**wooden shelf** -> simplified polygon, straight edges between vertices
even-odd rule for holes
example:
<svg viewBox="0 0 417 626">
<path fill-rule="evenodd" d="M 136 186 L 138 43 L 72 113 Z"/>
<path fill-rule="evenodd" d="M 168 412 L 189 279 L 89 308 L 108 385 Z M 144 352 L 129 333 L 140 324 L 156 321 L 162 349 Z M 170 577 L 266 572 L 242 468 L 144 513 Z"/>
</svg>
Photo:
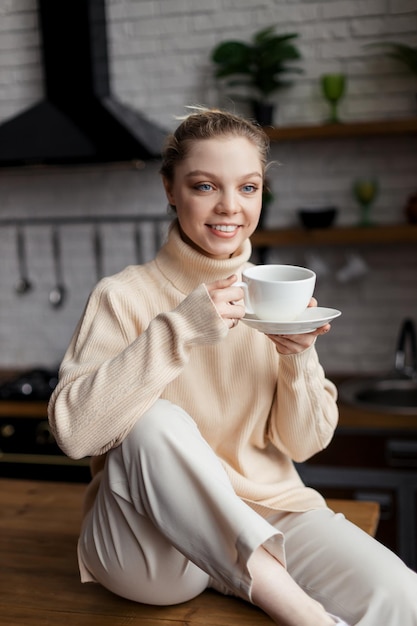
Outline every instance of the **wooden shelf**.
<svg viewBox="0 0 417 626">
<path fill-rule="evenodd" d="M 288 140 L 339 138 L 369 136 L 400 135 L 404 135 L 417 134 L 417 117 L 408 119 L 365 122 L 349 122 L 337 124 L 333 124 L 273 127 L 265 127 L 264 130 L 272 142 Z"/>
<path fill-rule="evenodd" d="M 307 230 L 300 228 L 291 228 L 257 231 L 252 235 L 251 242 L 254 247 L 292 246 L 297 245 L 307 246 L 328 245 L 347 245 L 413 243 L 417 243 L 417 225 L 405 224 L 403 225 L 387 225 L 372 227 L 345 227 Z"/>
</svg>

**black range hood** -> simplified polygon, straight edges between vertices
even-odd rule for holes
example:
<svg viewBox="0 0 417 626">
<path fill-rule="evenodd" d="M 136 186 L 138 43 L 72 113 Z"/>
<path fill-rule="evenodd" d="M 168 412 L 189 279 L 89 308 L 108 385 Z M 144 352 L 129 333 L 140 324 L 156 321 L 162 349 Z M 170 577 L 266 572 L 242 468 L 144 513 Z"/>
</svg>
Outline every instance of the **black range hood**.
<svg viewBox="0 0 417 626">
<path fill-rule="evenodd" d="M 117 101 L 110 93 L 105 7 L 105 0 L 38 0 L 39 23 L 41 32 L 45 99 L 0 126 L 0 166 L 11 166 L 33 164 L 58 164 L 110 162 L 132 160 L 149 160 L 160 156 L 166 132 L 137 112 Z"/>
</svg>

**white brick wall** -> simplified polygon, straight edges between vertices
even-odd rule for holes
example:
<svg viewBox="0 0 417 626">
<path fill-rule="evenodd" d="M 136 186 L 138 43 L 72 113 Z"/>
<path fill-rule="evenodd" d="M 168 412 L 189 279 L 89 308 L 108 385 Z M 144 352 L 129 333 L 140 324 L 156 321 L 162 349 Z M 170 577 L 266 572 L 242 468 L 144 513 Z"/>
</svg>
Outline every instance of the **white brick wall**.
<svg viewBox="0 0 417 626">
<path fill-rule="evenodd" d="M 372 41 L 393 40 L 416 44 L 417 8 L 415 0 L 116 0 L 107 0 L 112 88 L 119 99 L 144 112 L 166 128 L 174 127 L 186 104 L 230 105 L 214 81 L 208 55 L 215 44 L 225 38 L 249 38 L 256 29 L 276 23 L 280 32 L 299 32 L 304 72 L 291 88 L 277 95 L 276 124 L 315 123 L 325 119 L 328 111 L 319 89 L 320 74 L 340 70 L 348 75 L 348 90 L 340 109 L 344 120 L 393 119 L 416 115 L 416 80 L 399 65 L 364 46 Z M 409 315 L 417 321 L 417 255 L 414 245 L 316 249 L 331 271 L 318 280 L 317 294 L 321 304 L 342 309 L 344 315 L 334 323 L 333 331 L 318 343 L 324 366 L 335 373 L 390 369 L 400 320 Z M 274 144 L 271 157 L 282 164 L 269 172 L 276 198 L 266 220 L 272 227 L 296 224 L 296 209 L 303 204 L 321 202 L 336 204 L 339 208 L 338 224 L 355 224 L 359 214 L 351 194 L 352 181 L 359 173 L 372 172 L 380 180 L 380 193 L 374 208 L 374 219 L 382 223 L 402 222 L 406 198 L 416 189 L 417 151 L 415 137 L 392 137 Z M 0 367 L 58 363 L 66 347 L 95 279 L 90 226 L 67 226 L 62 229 L 65 278 L 70 292 L 64 308 L 52 311 L 47 299 L 53 278 L 49 227 L 36 226 L 26 229 L 31 278 L 35 284 L 33 292 L 19 297 L 14 291 L 17 274 L 14 228 L 0 228 Z M 156 164 L 150 164 L 140 171 L 126 168 L 97 167 L 44 170 L 0 170 L 0 217 L 162 213 L 166 210 Z M 0 0 L 0 123 L 42 98 L 42 74 L 35 0 Z M 103 227 L 106 273 L 113 273 L 135 260 L 131 226 L 122 224 Z M 370 270 L 362 279 L 343 284 L 336 279 L 350 252 L 360 252 Z M 269 259 L 307 264 L 311 250 L 281 250 L 272 252 Z"/>
</svg>

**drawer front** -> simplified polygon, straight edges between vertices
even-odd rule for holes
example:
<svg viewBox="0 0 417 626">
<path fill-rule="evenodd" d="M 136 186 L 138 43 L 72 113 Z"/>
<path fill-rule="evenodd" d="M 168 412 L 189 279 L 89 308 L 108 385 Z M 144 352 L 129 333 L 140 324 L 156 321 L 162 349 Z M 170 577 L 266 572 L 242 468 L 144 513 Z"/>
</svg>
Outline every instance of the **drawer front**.
<svg viewBox="0 0 417 626">
<path fill-rule="evenodd" d="M 91 477 L 88 458 L 79 460 L 73 460 L 64 455 L 56 443 L 49 426 L 48 421 L 44 418 L 2 417 L 0 421 L 0 477 L 42 480 L 71 481 L 76 482 L 89 482 Z"/>
<path fill-rule="evenodd" d="M 62 454 L 56 443 L 46 419 L 5 417 L 0 419 L 0 449 L 2 453 L 45 454 Z"/>
<path fill-rule="evenodd" d="M 308 464 L 383 469 L 398 468 L 405 470 L 417 471 L 417 433 L 414 431 L 407 433 L 396 431 L 380 433 L 379 432 L 366 434 L 360 431 L 345 431 L 339 430 L 327 448 L 308 460 Z"/>
</svg>

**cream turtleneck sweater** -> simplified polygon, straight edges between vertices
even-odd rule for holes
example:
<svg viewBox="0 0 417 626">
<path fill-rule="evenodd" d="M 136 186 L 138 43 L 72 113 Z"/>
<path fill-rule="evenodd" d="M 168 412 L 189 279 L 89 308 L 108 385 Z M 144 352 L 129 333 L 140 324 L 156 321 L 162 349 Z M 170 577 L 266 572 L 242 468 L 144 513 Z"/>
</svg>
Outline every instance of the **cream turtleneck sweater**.
<svg viewBox="0 0 417 626">
<path fill-rule="evenodd" d="M 91 457 L 96 489 L 106 452 L 121 443 L 141 415 L 159 398 L 165 398 L 179 405 L 193 417 L 203 435 L 222 462 L 238 495 L 262 514 L 274 509 L 298 511 L 325 506 L 321 496 L 303 485 L 291 461 L 301 462 L 323 449 L 331 440 L 337 421 L 336 388 L 325 378 L 314 345 L 300 354 L 281 356 L 267 337 L 241 323 L 231 331 L 218 313 L 204 285 L 235 274 L 239 277 L 252 252 L 249 240 L 231 259 L 217 260 L 206 257 L 182 241 L 175 223 L 166 242 L 154 260 L 142 266 L 130 266 L 118 274 L 101 280 L 92 293 L 61 365 L 59 382 L 50 400 L 49 419 L 58 444 L 67 455 L 74 458 Z"/>
</svg>

